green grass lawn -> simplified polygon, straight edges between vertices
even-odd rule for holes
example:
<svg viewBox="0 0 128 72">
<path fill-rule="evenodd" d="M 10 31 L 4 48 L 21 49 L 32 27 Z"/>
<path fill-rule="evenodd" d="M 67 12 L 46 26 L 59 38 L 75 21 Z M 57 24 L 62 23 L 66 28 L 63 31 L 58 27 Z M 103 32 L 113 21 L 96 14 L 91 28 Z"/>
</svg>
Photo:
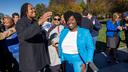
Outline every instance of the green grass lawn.
<svg viewBox="0 0 128 72">
<path fill-rule="evenodd" d="M 99 49 L 103 48 L 106 48 L 106 24 L 102 24 L 102 28 L 99 33 L 97 44 L 97 48 L 101 48 Z M 122 30 L 120 36 L 121 34 L 121 40 L 122 40 L 120 44 L 119 48 L 124 48 L 125 46 L 124 40 L 125 36 L 124 38 L 124 32 Z"/>
<path fill-rule="evenodd" d="M 106 24 L 102 24 L 102 28 L 99 32 L 98 41 L 105 42 L 106 42 Z"/>
</svg>

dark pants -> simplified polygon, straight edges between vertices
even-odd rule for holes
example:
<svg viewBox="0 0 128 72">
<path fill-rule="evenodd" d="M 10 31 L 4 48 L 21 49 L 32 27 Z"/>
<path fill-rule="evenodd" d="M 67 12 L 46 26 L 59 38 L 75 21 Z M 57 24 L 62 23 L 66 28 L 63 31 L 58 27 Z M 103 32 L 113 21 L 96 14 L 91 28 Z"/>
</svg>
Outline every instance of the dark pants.
<svg viewBox="0 0 128 72">
<path fill-rule="evenodd" d="M 127 48 L 128 51 L 128 32 L 125 32 L 125 40 Z M 125 59 L 125 62 L 128 62 L 128 56 L 126 61 Z"/>
<path fill-rule="evenodd" d="M 5 72 L 5 70 L 7 70 L 11 72 L 12 71 L 11 64 L 12 63 L 10 57 L 11 59 L 11 54 L 6 46 L 4 42 L 4 40 L 2 41 L 0 41 L 0 71 Z"/>
<path fill-rule="evenodd" d="M 128 35 L 126 35 L 125 38 L 127 49 L 128 47 Z"/>
<path fill-rule="evenodd" d="M 55 66 L 51 66 L 50 68 L 51 72 L 62 72 L 61 65 L 57 65 Z"/>
<path fill-rule="evenodd" d="M 108 51 L 108 57 L 107 62 L 109 62 L 113 63 L 117 61 L 117 49 L 115 48 L 109 48 Z"/>
<path fill-rule="evenodd" d="M 5 71 L 12 72 L 18 72 L 19 70 L 19 66 L 16 60 L 13 58 L 12 53 L 11 54 L 5 44 L 4 40 L 2 41 L 0 41 L 0 72 L 7 72 Z"/>
<path fill-rule="evenodd" d="M 51 72 L 50 67 L 51 66 L 47 65 L 45 67 L 41 69 L 42 70 L 37 72 Z"/>
<path fill-rule="evenodd" d="M 125 40 L 127 48 L 128 48 L 128 30 L 126 30 L 124 31 L 125 35 Z"/>
</svg>

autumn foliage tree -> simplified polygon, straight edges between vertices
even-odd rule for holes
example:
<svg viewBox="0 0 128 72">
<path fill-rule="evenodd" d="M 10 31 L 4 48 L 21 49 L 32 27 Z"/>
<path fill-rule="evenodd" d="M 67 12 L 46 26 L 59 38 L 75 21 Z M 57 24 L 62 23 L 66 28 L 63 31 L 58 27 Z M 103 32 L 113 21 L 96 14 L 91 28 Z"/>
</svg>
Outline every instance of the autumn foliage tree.
<svg viewBox="0 0 128 72">
<path fill-rule="evenodd" d="M 77 2 L 76 4 L 76 0 L 50 0 L 50 3 L 48 9 L 54 13 L 62 14 L 67 11 L 69 10 L 81 13 L 82 12 L 82 8 Z"/>
<path fill-rule="evenodd" d="M 114 12 L 123 12 L 128 11 L 128 0 L 115 0 L 114 2 L 113 0 L 113 5 L 111 10 L 112 14 Z"/>
<path fill-rule="evenodd" d="M 97 15 L 98 14 L 105 14 L 109 13 L 111 9 L 112 3 L 107 0 L 94 0 L 96 1 L 87 3 L 86 8 L 87 9 L 92 12 L 92 13 Z"/>
<path fill-rule="evenodd" d="M 46 8 L 44 4 L 42 2 L 41 4 L 37 4 L 35 7 L 36 11 L 36 19 L 37 19 L 45 12 Z"/>
</svg>

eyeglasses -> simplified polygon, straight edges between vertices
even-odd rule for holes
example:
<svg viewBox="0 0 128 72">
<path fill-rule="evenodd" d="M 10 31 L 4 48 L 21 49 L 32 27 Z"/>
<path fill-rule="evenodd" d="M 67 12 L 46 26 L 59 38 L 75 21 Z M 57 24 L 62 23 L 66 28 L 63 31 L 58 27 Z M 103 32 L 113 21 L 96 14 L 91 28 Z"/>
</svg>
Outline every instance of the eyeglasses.
<svg viewBox="0 0 128 72">
<path fill-rule="evenodd" d="M 60 18 L 56 19 L 58 18 L 54 18 L 55 22 L 56 20 L 60 21 L 61 19 Z"/>
</svg>

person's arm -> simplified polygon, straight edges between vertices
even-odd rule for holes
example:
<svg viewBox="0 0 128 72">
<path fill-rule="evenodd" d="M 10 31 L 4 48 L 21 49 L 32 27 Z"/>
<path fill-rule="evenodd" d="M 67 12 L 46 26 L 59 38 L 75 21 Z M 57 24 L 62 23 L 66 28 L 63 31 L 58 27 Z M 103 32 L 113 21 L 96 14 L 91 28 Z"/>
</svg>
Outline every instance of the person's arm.
<svg viewBox="0 0 128 72">
<path fill-rule="evenodd" d="M 37 33 L 41 32 L 41 28 L 40 27 L 37 23 L 31 24 L 29 24 L 31 25 L 27 27 L 25 24 L 27 23 L 20 21 L 18 22 L 17 22 L 16 26 L 16 30 L 19 38 L 25 40 L 27 40 L 31 38 L 37 34 Z"/>
<path fill-rule="evenodd" d="M 128 30 L 128 24 L 126 24 L 126 30 Z"/>
<path fill-rule="evenodd" d="M 87 63 L 93 62 L 94 49 L 94 46 L 91 34 L 90 34 L 89 30 L 87 30 L 86 37 L 86 45 L 88 54 L 87 59 Z"/>
<path fill-rule="evenodd" d="M 64 61 L 64 59 L 62 51 L 62 45 L 61 47 L 62 43 L 61 45 L 62 41 L 62 38 L 64 30 L 62 30 L 60 34 L 60 37 L 58 45 L 58 49 L 59 57 L 61 61 L 62 64 Z"/>
<path fill-rule="evenodd" d="M 122 31 L 123 27 L 122 29 L 121 21 L 117 21 L 117 29 L 118 31 Z"/>
<path fill-rule="evenodd" d="M 98 31 L 102 28 L 102 26 L 100 22 L 96 19 L 95 20 L 95 24 L 93 24 L 93 28 Z"/>
<path fill-rule="evenodd" d="M 6 37 L 8 37 L 14 33 L 16 32 L 16 31 L 15 27 L 11 27 L 13 28 L 10 28 L 6 31 L 4 32 L 8 32 L 7 33 Z"/>
<path fill-rule="evenodd" d="M 14 27 L 12 28 L 11 28 L 6 31 L 0 33 L 0 40 L 2 40 L 8 37 L 17 31 L 15 29 Z"/>
<path fill-rule="evenodd" d="M 5 39 L 5 35 L 1 32 L 0 35 L 0 40 L 1 40 Z"/>
<path fill-rule="evenodd" d="M 24 39 L 22 40 L 27 40 L 33 37 L 42 31 L 41 27 L 40 27 L 49 17 L 50 19 L 51 13 L 52 12 L 47 12 L 45 13 L 40 17 L 39 21 L 29 25 L 30 26 L 26 26 L 27 22 L 26 24 L 25 20 L 21 21 L 23 20 L 17 22 L 16 27 L 17 33 L 19 38 Z"/>
</svg>

